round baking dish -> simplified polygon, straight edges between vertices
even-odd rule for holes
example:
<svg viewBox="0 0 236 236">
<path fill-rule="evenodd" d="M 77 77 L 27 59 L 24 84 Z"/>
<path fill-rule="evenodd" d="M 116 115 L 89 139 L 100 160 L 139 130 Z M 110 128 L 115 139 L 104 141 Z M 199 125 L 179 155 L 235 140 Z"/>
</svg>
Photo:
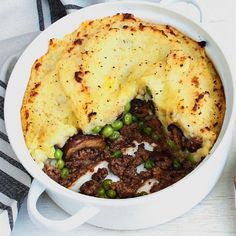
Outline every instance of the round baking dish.
<svg viewBox="0 0 236 236">
<path fill-rule="evenodd" d="M 123 1 L 98 4 L 82 9 L 63 18 L 52 25 L 39 35 L 27 48 L 18 61 L 11 75 L 6 93 L 5 104 L 5 117 L 7 132 L 12 146 L 17 156 L 25 168 L 34 178 L 28 197 L 28 211 L 31 218 L 34 222 L 42 226 L 58 231 L 66 231 L 77 227 L 85 222 L 101 227 L 113 229 L 137 229 L 149 227 L 168 221 L 183 214 L 203 199 L 211 190 L 217 181 L 222 171 L 226 161 L 232 134 L 233 120 L 235 110 L 233 106 L 233 102 L 235 98 L 235 89 L 231 73 L 226 59 L 222 52 L 214 40 L 209 34 L 201 25 L 193 22 L 185 17 L 170 10 L 165 6 L 160 4 L 141 1 Z M 101 199 L 80 194 L 72 191 L 61 186 L 48 177 L 36 164 L 30 155 L 25 143 L 21 126 L 20 110 L 24 94 L 30 75 L 31 67 L 35 60 L 45 53 L 48 47 L 48 42 L 50 38 L 60 38 L 76 29 L 82 21 L 89 19 L 93 19 L 112 15 L 118 13 L 131 13 L 136 16 L 152 22 L 172 25 L 190 37 L 198 41 L 205 40 L 207 43 L 206 50 L 208 55 L 214 64 L 222 80 L 226 97 L 226 111 L 223 125 L 217 141 L 209 154 L 196 169 L 184 178 L 175 184 L 156 193 L 141 197 L 129 199 Z M 44 190 L 61 208 L 73 216 L 61 221 L 54 221 L 46 218 L 40 214 L 36 207 L 37 200 Z M 185 2 L 190 2 L 196 5 L 193 0 L 185 0 Z"/>
</svg>

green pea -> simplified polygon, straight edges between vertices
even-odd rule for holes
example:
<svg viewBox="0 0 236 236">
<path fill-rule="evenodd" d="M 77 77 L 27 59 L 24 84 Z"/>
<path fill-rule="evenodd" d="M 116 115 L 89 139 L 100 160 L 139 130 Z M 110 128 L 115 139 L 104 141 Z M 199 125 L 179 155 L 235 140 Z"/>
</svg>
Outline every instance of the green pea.
<svg viewBox="0 0 236 236">
<path fill-rule="evenodd" d="M 154 162 L 150 159 L 148 159 L 144 164 L 144 168 L 148 169 L 152 169 L 150 168 L 154 167 Z"/>
<path fill-rule="evenodd" d="M 116 196 L 116 191 L 112 189 L 110 189 L 106 191 L 106 196 L 107 194 L 108 198 L 114 199 Z"/>
<path fill-rule="evenodd" d="M 194 166 L 197 162 L 193 156 L 194 155 L 189 154 L 187 158 Z"/>
<path fill-rule="evenodd" d="M 123 126 L 123 122 L 119 120 L 115 121 L 114 121 L 111 126 L 112 126 L 112 127 L 115 131 L 120 130 Z"/>
<path fill-rule="evenodd" d="M 177 145 L 176 146 L 175 142 L 169 139 L 166 141 L 168 147 L 172 150 L 174 151 L 178 151 L 179 149 Z"/>
<path fill-rule="evenodd" d="M 132 115 L 132 120 L 133 122 L 137 122 L 138 120 L 138 118 L 136 116 Z"/>
<path fill-rule="evenodd" d="M 106 196 L 105 189 L 103 187 L 99 187 L 97 191 L 97 196 L 101 198 L 105 198 Z"/>
<path fill-rule="evenodd" d="M 152 94 L 150 89 L 147 85 L 146 88 L 146 93 L 150 96 L 152 96 Z"/>
<path fill-rule="evenodd" d="M 104 190 L 109 190 L 112 183 L 112 180 L 110 179 L 105 179 L 102 183 L 102 188 L 103 186 Z"/>
<path fill-rule="evenodd" d="M 55 148 L 54 156 L 56 160 L 58 160 L 62 159 L 63 154 L 62 150 L 57 148 L 56 150 Z"/>
<path fill-rule="evenodd" d="M 64 166 L 64 161 L 61 159 L 57 161 L 56 166 L 58 169 L 62 169 Z"/>
<path fill-rule="evenodd" d="M 143 123 L 142 121 L 138 123 L 138 128 L 141 130 L 145 129 L 144 128 L 144 121 Z"/>
<path fill-rule="evenodd" d="M 119 158 L 120 158 L 124 155 L 123 154 L 120 150 L 116 150 L 118 151 L 115 151 L 112 153 L 112 157 Z"/>
<path fill-rule="evenodd" d="M 177 160 L 175 160 L 177 159 L 173 160 L 173 167 L 176 171 L 177 170 L 181 169 L 181 163 Z"/>
<path fill-rule="evenodd" d="M 130 111 L 131 107 L 130 101 L 129 103 L 127 103 L 124 107 L 124 113 L 128 113 Z"/>
<path fill-rule="evenodd" d="M 155 141 L 159 141 L 161 137 L 160 135 L 154 133 L 153 135 L 152 133 L 152 139 Z"/>
<path fill-rule="evenodd" d="M 102 129 L 102 127 L 100 126 L 95 126 L 92 130 L 92 131 L 94 134 L 98 134 Z"/>
<path fill-rule="evenodd" d="M 148 127 L 144 127 L 143 131 L 146 135 L 150 136 L 148 135 L 151 135 L 152 131 L 152 128 Z"/>
<path fill-rule="evenodd" d="M 119 138 L 120 136 L 120 135 L 119 131 L 114 131 L 112 135 L 109 137 L 111 140 L 115 140 Z"/>
<path fill-rule="evenodd" d="M 69 173 L 69 169 L 65 167 L 61 170 L 60 176 L 62 176 L 60 177 L 64 179 L 68 177 Z"/>
<path fill-rule="evenodd" d="M 126 114 L 125 115 L 123 118 L 123 122 L 127 125 L 130 125 L 132 122 L 132 114 L 130 113 L 128 113 Z"/>
<path fill-rule="evenodd" d="M 110 137 L 113 133 L 114 132 L 113 128 L 109 125 L 108 125 L 104 127 L 102 131 L 102 135 L 106 138 Z"/>
</svg>

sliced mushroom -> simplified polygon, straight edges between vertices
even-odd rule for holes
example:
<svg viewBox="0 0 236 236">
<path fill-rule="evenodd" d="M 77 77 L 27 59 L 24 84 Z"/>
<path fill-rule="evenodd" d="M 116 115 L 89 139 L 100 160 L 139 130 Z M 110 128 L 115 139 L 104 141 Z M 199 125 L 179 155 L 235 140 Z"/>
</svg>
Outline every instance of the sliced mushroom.
<svg viewBox="0 0 236 236">
<path fill-rule="evenodd" d="M 88 135 L 79 134 L 72 136 L 66 143 L 63 148 L 64 152 L 64 158 L 65 160 L 69 159 L 72 155 L 79 151 L 83 149 L 88 149 L 86 148 L 93 149 L 97 149 L 103 151 L 105 147 L 105 143 L 103 138 L 99 136 L 93 135 Z"/>
</svg>

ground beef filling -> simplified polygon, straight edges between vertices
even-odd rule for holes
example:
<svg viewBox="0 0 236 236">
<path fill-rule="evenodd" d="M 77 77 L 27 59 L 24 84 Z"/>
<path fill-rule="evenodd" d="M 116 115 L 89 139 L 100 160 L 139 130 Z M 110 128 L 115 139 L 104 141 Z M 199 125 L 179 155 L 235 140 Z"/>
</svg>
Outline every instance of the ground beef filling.
<svg viewBox="0 0 236 236">
<path fill-rule="evenodd" d="M 156 116 L 154 106 L 152 102 L 138 99 L 132 99 L 128 114 L 133 120 L 128 120 L 127 112 L 121 115 L 118 121 L 123 121 L 124 125 L 117 127 L 119 131 L 115 138 L 109 138 L 107 133 L 98 129 L 97 135 L 88 135 L 78 134 L 70 138 L 62 149 L 63 155 L 64 168 L 69 170 L 67 175 L 63 176 L 58 168 L 50 164 L 45 164 L 44 171 L 54 180 L 65 187 L 69 187 L 78 179 L 89 171 L 94 172 L 94 168 L 102 161 L 108 162 L 108 168 L 100 168 L 92 175 L 91 179 L 81 185 L 79 192 L 91 196 L 110 198 L 127 198 L 140 196 L 158 191 L 173 184 L 185 176 L 195 168 L 197 164 L 191 157 L 191 153 L 195 152 L 202 147 L 202 140 L 196 137 L 190 138 L 186 138 L 180 128 L 174 124 L 169 125 L 166 132 L 160 121 Z M 149 192 L 139 191 L 149 180 L 155 180 L 155 183 L 150 187 Z M 107 178 L 109 172 L 118 177 L 118 181 L 114 182 Z M 126 149 L 134 147 L 138 149 L 131 155 L 127 154 Z M 146 150 L 144 143 L 148 143 L 152 146 L 153 150 Z M 141 171 L 137 171 L 140 166 L 143 166 Z"/>
</svg>

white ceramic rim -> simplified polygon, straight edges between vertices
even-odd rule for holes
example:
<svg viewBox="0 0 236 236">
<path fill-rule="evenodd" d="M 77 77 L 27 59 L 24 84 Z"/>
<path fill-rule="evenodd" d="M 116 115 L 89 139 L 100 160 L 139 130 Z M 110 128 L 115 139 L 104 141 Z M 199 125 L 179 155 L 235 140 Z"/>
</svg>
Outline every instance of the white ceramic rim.
<svg viewBox="0 0 236 236">
<path fill-rule="evenodd" d="M 158 192 L 145 196 L 137 198 L 121 199 L 103 199 L 87 196 L 70 190 L 63 187 L 54 181 L 43 172 L 35 163 L 30 155 L 26 145 L 19 146 L 19 139 L 24 140 L 20 124 L 19 128 L 20 114 L 16 112 L 12 106 L 12 94 L 14 94 L 15 82 L 18 77 L 18 72 L 20 71 L 20 67 L 24 60 L 27 61 L 27 58 L 30 54 L 31 49 L 33 49 L 34 44 L 40 40 L 45 32 L 53 32 L 54 28 L 60 27 L 61 22 L 68 20 L 75 14 L 79 14 L 88 10 L 86 9 L 92 9 L 96 10 L 97 6 L 102 5 L 109 5 L 111 6 L 121 4 L 134 4 L 142 6 L 144 4 L 147 6 L 161 9 L 167 13 L 170 13 L 183 22 L 188 22 L 200 29 L 207 35 L 211 42 L 213 42 L 217 48 L 218 52 L 224 60 L 225 60 L 232 86 L 234 87 L 232 76 L 227 62 L 221 50 L 209 34 L 203 29 L 201 25 L 188 19 L 182 15 L 169 10 L 168 8 L 157 3 L 153 3 L 142 1 L 134 2 L 136 1 L 123 1 L 121 2 L 110 2 L 93 5 L 77 11 L 68 15 L 50 26 L 35 39 L 26 49 L 18 61 L 11 75 L 6 92 L 4 111 L 5 117 L 6 127 L 10 142 L 19 159 L 28 172 L 36 179 L 47 189 L 65 197 L 83 202 L 104 206 L 109 206 L 118 207 L 127 205 L 140 204 L 145 202 L 153 198 L 157 198 L 162 194 L 167 192 L 182 182 L 186 181 L 192 175 L 196 173 L 198 169 L 208 161 L 210 156 L 217 151 L 227 135 L 230 131 L 227 127 L 232 127 L 235 110 L 233 106 L 226 112 L 230 112 L 227 123 L 224 121 L 225 132 L 221 131 L 220 136 L 222 140 L 219 143 L 218 139 L 211 152 L 198 167 L 185 177 L 176 183 Z M 234 88 L 232 88 L 232 100 L 235 100 Z M 21 132 L 16 135 L 17 131 L 21 130 Z M 91 19 L 95 19 L 92 16 Z M 22 152 L 25 156 L 22 156 Z"/>
</svg>

